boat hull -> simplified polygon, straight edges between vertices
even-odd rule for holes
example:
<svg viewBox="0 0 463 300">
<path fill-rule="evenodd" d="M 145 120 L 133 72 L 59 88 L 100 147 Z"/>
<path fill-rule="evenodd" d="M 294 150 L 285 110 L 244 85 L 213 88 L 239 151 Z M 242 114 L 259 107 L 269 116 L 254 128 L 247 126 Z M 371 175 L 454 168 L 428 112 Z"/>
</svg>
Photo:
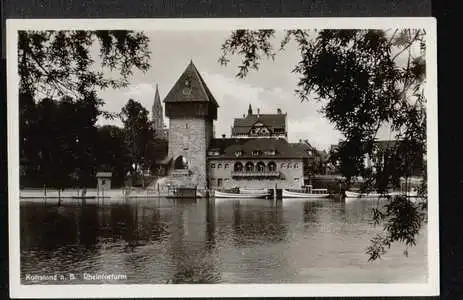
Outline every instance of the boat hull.
<svg viewBox="0 0 463 300">
<path fill-rule="evenodd" d="M 256 193 L 258 192 L 250 193 L 232 193 L 216 191 L 214 193 L 214 197 L 217 198 L 235 198 L 235 199 L 239 198 L 243 199 L 244 198 L 264 198 L 268 196 L 269 195 L 268 192 L 264 192 Z"/>
<path fill-rule="evenodd" d="M 322 193 L 318 194 L 312 193 L 294 192 L 289 191 L 284 189 L 282 192 L 282 197 L 285 198 L 326 198 L 330 196 L 328 193 Z"/>
<path fill-rule="evenodd" d="M 268 189 L 249 189 L 241 188 L 239 189 L 240 193 L 245 194 L 265 194 L 269 195 L 269 193 Z"/>
<path fill-rule="evenodd" d="M 361 193 L 350 191 L 345 191 L 346 198 L 374 198 L 392 196 L 396 196 L 403 195 L 403 193 L 401 192 L 393 192 L 382 194 L 374 192 L 375 193 Z M 409 192 L 405 195 L 408 197 L 417 197 L 417 192 Z"/>
</svg>

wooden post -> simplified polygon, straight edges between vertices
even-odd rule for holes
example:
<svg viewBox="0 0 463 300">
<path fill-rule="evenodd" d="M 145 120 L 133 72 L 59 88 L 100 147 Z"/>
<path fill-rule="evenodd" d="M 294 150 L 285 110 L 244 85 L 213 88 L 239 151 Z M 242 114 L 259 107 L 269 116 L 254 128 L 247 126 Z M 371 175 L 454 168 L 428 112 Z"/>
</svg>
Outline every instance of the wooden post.
<svg viewBox="0 0 463 300">
<path fill-rule="evenodd" d="M 275 184 L 274 191 L 273 195 L 274 194 L 273 196 L 275 197 L 273 197 L 275 202 L 276 202 L 277 198 L 277 184 Z"/>
<path fill-rule="evenodd" d="M 46 191 L 46 187 L 45 183 L 43 187 L 44 195 L 44 200 L 46 204 L 47 201 Z"/>
</svg>

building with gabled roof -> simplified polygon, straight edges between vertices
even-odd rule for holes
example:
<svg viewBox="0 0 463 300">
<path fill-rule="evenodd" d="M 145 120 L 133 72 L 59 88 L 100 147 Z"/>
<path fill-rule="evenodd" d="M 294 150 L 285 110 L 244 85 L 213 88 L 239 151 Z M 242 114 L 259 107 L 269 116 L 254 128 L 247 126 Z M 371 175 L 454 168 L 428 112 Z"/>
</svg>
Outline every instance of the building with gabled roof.
<svg viewBox="0 0 463 300">
<path fill-rule="evenodd" d="M 235 118 L 231 132 L 231 137 L 246 138 L 261 138 L 274 137 L 287 138 L 287 114 L 278 109 L 276 114 L 261 114 L 259 108 L 256 114 L 253 113 L 252 107 L 250 103 L 248 110 L 248 114 L 243 116 L 242 118 Z"/>
</svg>

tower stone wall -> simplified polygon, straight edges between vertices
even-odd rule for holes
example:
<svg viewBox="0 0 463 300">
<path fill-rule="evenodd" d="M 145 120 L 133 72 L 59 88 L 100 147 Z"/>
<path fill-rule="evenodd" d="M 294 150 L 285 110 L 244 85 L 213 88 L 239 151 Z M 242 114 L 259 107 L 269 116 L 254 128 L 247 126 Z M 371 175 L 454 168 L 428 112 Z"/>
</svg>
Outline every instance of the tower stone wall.
<svg viewBox="0 0 463 300">
<path fill-rule="evenodd" d="M 210 141 L 209 134 L 210 122 L 204 119 L 191 117 L 189 118 L 180 118 L 170 119 L 169 124 L 169 157 L 173 158 L 173 163 L 180 157 L 184 157 L 187 163 L 187 168 L 190 173 L 191 178 L 189 179 L 199 188 L 206 188 L 207 184 L 206 175 L 206 152 Z"/>
</svg>

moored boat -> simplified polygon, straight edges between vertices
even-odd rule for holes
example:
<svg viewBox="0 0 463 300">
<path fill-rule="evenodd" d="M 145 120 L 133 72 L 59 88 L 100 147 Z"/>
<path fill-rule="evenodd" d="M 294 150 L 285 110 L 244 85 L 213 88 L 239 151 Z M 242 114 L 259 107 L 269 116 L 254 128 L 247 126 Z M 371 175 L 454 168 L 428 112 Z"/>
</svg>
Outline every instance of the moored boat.
<svg viewBox="0 0 463 300">
<path fill-rule="evenodd" d="M 258 194 L 267 193 L 269 196 L 270 194 L 268 190 L 269 189 L 251 189 L 243 188 L 239 188 L 239 192 L 245 194 Z"/>
<path fill-rule="evenodd" d="M 303 190 L 283 189 L 282 193 L 282 197 L 285 198 L 325 198 L 330 196 L 327 189 L 317 189 Z"/>
<path fill-rule="evenodd" d="M 399 191 L 388 192 L 384 193 L 372 192 L 358 192 L 346 190 L 345 193 L 346 198 L 376 198 L 380 197 L 397 196 L 406 194 L 407 197 L 417 197 L 418 195 L 416 191 L 410 191 L 406 193 Z"/>
<path fill-rule="evenodd" d="M 270 194 L 266 191 L 257 192 L 249 193 L 244 193 L 240 191 L 237 192 L 233 191 L 216 191 L 218 190 L 214 191 L 214 197 L 217 198 L 264 198 L 268 196 Z"/>
</svg>

